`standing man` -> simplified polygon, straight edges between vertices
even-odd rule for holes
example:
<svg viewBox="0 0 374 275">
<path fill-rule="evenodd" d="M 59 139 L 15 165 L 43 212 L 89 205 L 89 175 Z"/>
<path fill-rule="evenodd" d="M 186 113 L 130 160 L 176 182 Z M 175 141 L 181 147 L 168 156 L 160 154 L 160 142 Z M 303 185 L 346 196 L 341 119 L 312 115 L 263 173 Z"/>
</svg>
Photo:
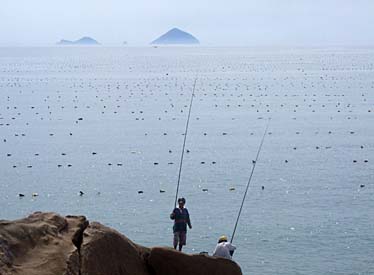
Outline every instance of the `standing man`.
<svg viewBox="0 0 374 275">
<path fill-rule="evenodd" d="M 232 256 L 236 248 L 236 247 L 229 242 L 226 236 L 221 236 L 219 239 L 215 249 L 213 253 L 213 256 L 217 257 L 221 257 L 232 260 Z"/>
<path fill-rule="evenodd" d="M 179 251 L 183 251 L 182 250 L 183 245 L 186 245 L 186 242 L 187 224 L 191 230 L 192 228 L 188 211 L 184 206 L 186 202 L 185 198 L 179 198 L 178 201 L 178 207 L 174 209 L 172 213 L 170 214 L 170 218 L 175 221 L 174 222 L 173 231 L 174 235 L 173 246 L 174 244 L 174 249 L 176 249 L 179 243 Z"/>
</svg>

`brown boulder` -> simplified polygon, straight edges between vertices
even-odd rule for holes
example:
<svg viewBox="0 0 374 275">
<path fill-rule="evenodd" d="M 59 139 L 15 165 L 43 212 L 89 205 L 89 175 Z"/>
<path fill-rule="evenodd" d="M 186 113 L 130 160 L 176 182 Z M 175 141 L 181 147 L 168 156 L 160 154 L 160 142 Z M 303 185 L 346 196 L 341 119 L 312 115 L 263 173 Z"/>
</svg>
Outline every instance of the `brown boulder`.
<svg viewBox="0 0 374 275">
<path fill-rule="evenodd" d="M 234 261 L 202 255 L 188 255 L 169 248 L 154 248 L 150 249 L 136 244 L 121 234 L 114 230 L 95 222 L 89 224 L 84 216 L 72 216 L 62 217 L 57 214 L 37 212 L 24 219 L 13 221 L 0 221 L 0 275 L 7 275 L 13 274 L 18 275 L 141 275 L 166 275 L 171 274 L 176 275 L 189 274 L 197 275 L 201 274 L 218 275 L 242 275 L 240 268 Z"/>
<path fill-rule="evenodd" d="M 230 274 L 241 275 L 242 273 L 240 267 L 233 261 L 222 258 L 217 258 L 204 255 L 190 255 L 173 250 L 175 249 L 154 247 L 151 251 L 149 258 L 148 263 L 157 275 L 201 275 L 226 275 Z"/>
<path fill-rule="evenodd" d="M 86 218 L 82 216 L 68 216 L 64 218 L 54 213 L 45 213 L 37 212 L 24 219 L 13 221 L 0 221 L 0 274 L 4 275 L 13 274 L 41 275 L 70 274 L 78 274 L 79 268 L 78 263 L 79 259 L 75 253 L 76 249 L 75 243 L 79 243 L 79 237 L 88 224 Z"/>
<path fill-rule="evenodd" d="M 118 275 L 150 275 L 146 264 L 145 259 L 149 253 L 150 249 L 135 244 L 127 238 L 114 230 L 93 221 L 84 232 L 84 240 L 80 249 L 81 261 L 81 275 L 101 275 L 105 274 Z"/>
</svg>

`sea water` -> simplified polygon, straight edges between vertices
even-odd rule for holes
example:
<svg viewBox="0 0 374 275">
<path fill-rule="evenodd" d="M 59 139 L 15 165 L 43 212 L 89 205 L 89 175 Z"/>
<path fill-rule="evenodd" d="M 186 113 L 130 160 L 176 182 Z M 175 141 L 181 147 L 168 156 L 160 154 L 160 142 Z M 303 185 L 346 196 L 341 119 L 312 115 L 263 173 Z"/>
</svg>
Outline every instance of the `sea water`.
<svg viewBox="0 0 374 275">
<path fill-rule="evenodd" d="M 234 240 L 237 250 L 233 256 L 246 274 L 374 274 L 374 48 L 231 48 L 179 47 L 112 48 L 97 47 L 53 47 L 49 48 L 0 48 L 0 219 L 17 219 L 36 211 L 54 211 L 64 214 L 80 214 L 118 230 L 137 243 L 148 246 L 172 246 L 172 221 L 168 218 L 173 208 L 184 134 L 193 85 L 196 78 L 196 86 L 182 170 L 179 195 L 186 198 L 193 228 L 189 230 L 185 252 L 194 253 L 213 250 L 219 236 L 225 234 L 231 236 L 258 147 L 269 119 L 270 123 L 242 212 Z"/>
</svg>

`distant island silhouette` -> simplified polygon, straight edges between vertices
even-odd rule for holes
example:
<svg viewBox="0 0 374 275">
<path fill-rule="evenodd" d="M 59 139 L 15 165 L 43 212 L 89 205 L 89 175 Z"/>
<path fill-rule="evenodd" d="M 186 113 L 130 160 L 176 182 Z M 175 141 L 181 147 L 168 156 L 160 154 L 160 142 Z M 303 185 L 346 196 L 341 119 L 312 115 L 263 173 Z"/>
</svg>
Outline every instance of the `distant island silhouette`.
<svg viewBox="0 0 374 275">
<path fill-rule="evenodd" d="M 150 43 L 153 44 L 158 44 L 160 45 L 165 44 L 163 45 L 172 44 L 199 44 L 199 40 L 192 35 L 177 28 L 173 28 L 155 40 Z"/>
<path fill-rule="evenodd" d="M 82 37 L 81 39 L 74 41 L 67 40 L 63 39 L 56 44 L 58 45 L 99 45 L 100 43 L 94 39 L 90 37 Z"/>
</svg>

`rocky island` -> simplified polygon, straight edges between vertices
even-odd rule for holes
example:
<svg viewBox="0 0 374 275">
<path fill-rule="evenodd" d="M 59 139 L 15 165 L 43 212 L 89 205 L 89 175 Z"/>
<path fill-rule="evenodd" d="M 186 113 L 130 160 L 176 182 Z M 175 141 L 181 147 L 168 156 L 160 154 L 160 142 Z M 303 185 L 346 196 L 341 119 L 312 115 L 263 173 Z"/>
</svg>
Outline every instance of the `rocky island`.
<svg viewBox="0 0 374 275">
<path fill-rule="evenodd" d="M 100 45 L 100 43 L 94 39 L 90 37 L 82 37 L 81 39 L 74 41 L 66 40 L 62 39 L 61 41 L 57 42 L 57 45 Z"/>
<path fill-rule="evenodd" d="M 227 259 L 211 257 L 206 255 L 189 255 L 170 248 L 160 247 L 149 248 L 136 244 L 118 232 L 97 222 L 90 222 L 83 216 L 69 216 L 63 217 L 55 213 L 48 213 L 36 212 L 26 218 L 14 221 L 8 221 L 0 220 L 0 274 L 5 275 L 92 275 L 204 275 L 242 275 L 241 269 L 235 262 Z"/>
<path fill-rule="evenodd" d="M 173 28 L 155 40 L 150 43 L 152 44 L 165 45 L 172 44 L 170 45 L 181 44 L 199 44 L 199 40 L 192 35 L 177 28 Z"/>
</svg>

